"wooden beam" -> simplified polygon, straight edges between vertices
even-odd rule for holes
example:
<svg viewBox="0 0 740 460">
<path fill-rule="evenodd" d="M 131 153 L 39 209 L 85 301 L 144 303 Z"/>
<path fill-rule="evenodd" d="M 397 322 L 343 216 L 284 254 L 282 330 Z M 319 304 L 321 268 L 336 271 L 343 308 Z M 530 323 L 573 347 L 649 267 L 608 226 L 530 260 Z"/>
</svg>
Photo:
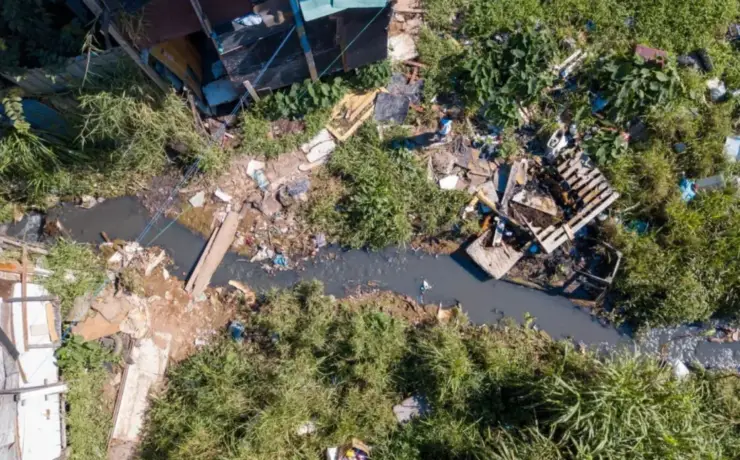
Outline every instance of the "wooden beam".
<svg viewBox="0 0 740 460">
<path fill-rule="evenodd" d="M 318 75 L 310 45 L 307 38 L 302 17 L 302 13 L 298 4 L 298 0 L 290 0 L 292 11 L 296 26 L 296 28 L 309 70 L 310 75 L 312 80 L 315 81 L 318 79 Z"/>
<path fill-rule="evenodd" d="M 27 308 L 26 298 L 27 298 L 28 271 L 27 250 L 25 246 L 22 249 L 22 262 L 23 270 L 21 274 L 21 294 L 22 298 L 21 303 L 22 313 L 23 333 L 24 349 L 28 350 L 28 336 L 29 332 Z"/>
<path fill-rule="evenodd" d="M 244 80 L 243 84 L 251 96 L 252 96 L 253 100 L 257 102 L 261 100 L 261 99 L 255 89 L 252 85 L 248 80 Z"/>
<path fill-rule="evenodd" d="M 142 62 L 139 54 L 128 42 L 112 21 L 108 26 L 108 31 L 118 44 L 141 69 L 163 92 L 168 92 L 171 88 L 156 72 L 148 63 Z M 97 0 L 83 0 L 95 17 L 100 17 L 103 12 L 103 8 L 99 5 Z"/>
</svg>

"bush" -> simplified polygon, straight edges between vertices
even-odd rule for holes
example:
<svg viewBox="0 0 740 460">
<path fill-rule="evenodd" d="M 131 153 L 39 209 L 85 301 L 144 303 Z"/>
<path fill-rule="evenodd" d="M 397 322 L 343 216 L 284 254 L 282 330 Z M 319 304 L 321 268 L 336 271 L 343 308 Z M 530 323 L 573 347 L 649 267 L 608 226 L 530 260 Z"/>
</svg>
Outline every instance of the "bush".
<svg viewBox="0 0 740 460">
<path fill-rule="evenodd" d="M 339 196 L 333 207 L 321 199 L 309 208 L 309 218 L 313 224 L 350 247 L 382 248 L 391 244 L 403 244 L 410 240 L 415 230 L 422 234 L 431 235 L 450 230 L 458 221 L 459 211 L 466 201 L 464 193 L 441 191 L 435 183 L 428 181 L 426 171 L 414 154 L 406 150 L 389 148 L 381 142 L 374 124 L 366 123 L 350 140 L 340 145 L 333 154 L 328 165 L 330 172 L 345 181 L 345 193 Z"/>
<path fill-rule="evenodd" d="M 458 320 L 446 325 L 428 323 L 416 327 L 377 310 L 390 307 L 382 302 L 366 305 L 335 301 L 323 295 L 319 284 L 302 284 L 289 291 L 269 293 L 258 314 L 244 313 L 248 339 L 242 345 L 224 339 L 169 369 L 167 392 L 154 400 L 144 440 L 144 458 L 319 458 L 327 447 L 338 445 L 356 436 L 373 446 L 373 457 L 386 459 L 533 458 L 679 458 L 690 452 L 698 458 L 726 458 L 737 448 L 736 405 L 728 405 L 739 390 L 712 374 L 699 374 L 679 382 L 653 358 L 625 355 L 601 361 L 593 355 L 576 353 L 569 344 L 554 342 L 530 328 L 504 324 L 479 328 Z M 401 426 L 393 418 L 392 406 L 411 395 L 424 397 L 432 412 Z M 296 434 L 297 429 L 310 420 L 317 430 L 309 436 Z"/>
</svg>

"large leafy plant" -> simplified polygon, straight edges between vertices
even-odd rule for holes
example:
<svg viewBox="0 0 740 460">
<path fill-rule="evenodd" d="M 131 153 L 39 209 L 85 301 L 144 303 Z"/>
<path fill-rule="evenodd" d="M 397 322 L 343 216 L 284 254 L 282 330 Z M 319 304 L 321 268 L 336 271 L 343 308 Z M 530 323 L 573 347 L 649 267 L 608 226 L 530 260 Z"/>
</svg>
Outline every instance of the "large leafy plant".
<svg viewBox="0 0 740 460">
<path fill-rule="evenodd" d="M 302 84 L 295 83 L 286 91 L 281 91 L 266 99 L 262 108 L 264 114 L 273 119 L 301 117 L 310 112 L 331 107 L 342 97 L 346 90 L 344 82 L 339 76 L 329 82 L 305 80 Z"/>
<path fill-rule="evenodd" d="M 605 110 L 608 117 L 617 123 L 623 123 L 636 116 L 644 115 L 650 107 L 667 104 L 681 93 L 682 87 L 678 74 L 675 69 L 669 66 L 663 67 L 656 62 L 646 61 L 636 55 L 632 60 L 620 59 L 612 59 L 596 63 L 591 74 L 599 91 L 608 102 Z"/>
<path fill-rule="evenodd" d="M 555 78 L 549 69 L 550 63 L 555 55 L 557 47 L 554 40 L 547 30 L 536 30 L 529 28 L 515 32 L 505 38 L 485 40 L 470 47 L 464 57 L 463 71 L 459 75 L 464 92 L 470 103 L 481 106 L 485 117 L 505 125 L 517 124 L 518 119 L 518 108 L 531 103 L 541 94 L 544 89 L 552 84 Z"/>
</svg>

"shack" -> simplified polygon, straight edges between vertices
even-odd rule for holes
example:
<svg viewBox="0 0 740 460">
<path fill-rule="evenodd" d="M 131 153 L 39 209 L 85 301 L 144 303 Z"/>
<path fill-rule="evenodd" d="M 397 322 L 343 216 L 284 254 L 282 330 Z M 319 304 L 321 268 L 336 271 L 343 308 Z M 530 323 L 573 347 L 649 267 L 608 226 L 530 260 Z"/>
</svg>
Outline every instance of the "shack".
<svg viewBox="0 0 740 460">
<path fill-rule="evenodd" d="M 386 0 L 250 0 L 237 2 L 226 0 L 102 0 L 102 13 L 125 10 L 129 24 L 125 29 L 143 64 L 155 70 L 159 77 L 178 89 L 186 87 L 199 99 L 201 110 L 217 112 L 220 105 L 234 102 L 247 91 L 256 99 L 272 91 L 309 78 L 314 80 L 334 72 L 347 71 L 387 58 L 388 28 L 391 12 Z M 88 6 L 100 0 L 84 0 Z"/>
</svg>

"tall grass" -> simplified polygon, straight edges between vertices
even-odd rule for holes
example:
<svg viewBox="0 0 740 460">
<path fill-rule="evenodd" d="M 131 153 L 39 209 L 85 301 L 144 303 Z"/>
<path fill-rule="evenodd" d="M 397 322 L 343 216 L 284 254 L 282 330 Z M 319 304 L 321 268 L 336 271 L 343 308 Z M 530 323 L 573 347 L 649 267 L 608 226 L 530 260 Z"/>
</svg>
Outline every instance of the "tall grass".
<svg viewBox="0 0 740 460">
<path fill-rule="evenodd" d="M 381 248 L 391 244 L 403 244 L 409 241 L 415 233 L 435 235 L 451 231 L 458 222 L 459 211 L 466 201 L 465 194 L 457 191 L 441 191 L 435 183 L 428 180 L 426 169 L 413 153 L 402 148 L 392 148 L 392 141 L 381 141 L 374 124 L 366 123 L 351 139 L 339 146 L 330 159 L 328 168 L 332 175 L 342 180 L 344 187 L 342 195 L 331 197 L 337 200 L 333 203 L 327 203 L 324 197 L 316 197 L 309 207 L 308 218 L 314 226 L 336 238 L 343 244 L 353 247 Z"/>
<path fill-rule="evenodd" d="M 529 328 L 508 324 L 478 328 L 462 320 L 446 325 L 428 323 L 417 327 L 377 310 L 382 304 L 355 305 L 323 296 L 320 284 L 302 284 L 291 290 L 269 293 L 257 313 L 243 312 L 241 320 L 247 325 L 247 340 L 242 345 L 223 339 L 169 370 L 167 391 L 153 401 L 142 458 L 245 459 L 320 458 L 325 448 L 357 437 L 374 446 L 373 457 L 387 459 L 434 459 L 685 458 L 729 458 L 738 442 L 737 405 L 719 408 L 720 401 L 734 401 L 740 386 L 712 374 L 700 374 L 679 382 L 653 358 L 625 355 L 602 361 L 594 355 L 575 353 L 570 345 L 558 343 Z M 391 407 L 410 395 L 424 396 L 432 411 L 403 426 L 396 423 Z M 311 420 L 317 429 L 312 435 L 297 435 L 296 429 Z"/>
</svg>

